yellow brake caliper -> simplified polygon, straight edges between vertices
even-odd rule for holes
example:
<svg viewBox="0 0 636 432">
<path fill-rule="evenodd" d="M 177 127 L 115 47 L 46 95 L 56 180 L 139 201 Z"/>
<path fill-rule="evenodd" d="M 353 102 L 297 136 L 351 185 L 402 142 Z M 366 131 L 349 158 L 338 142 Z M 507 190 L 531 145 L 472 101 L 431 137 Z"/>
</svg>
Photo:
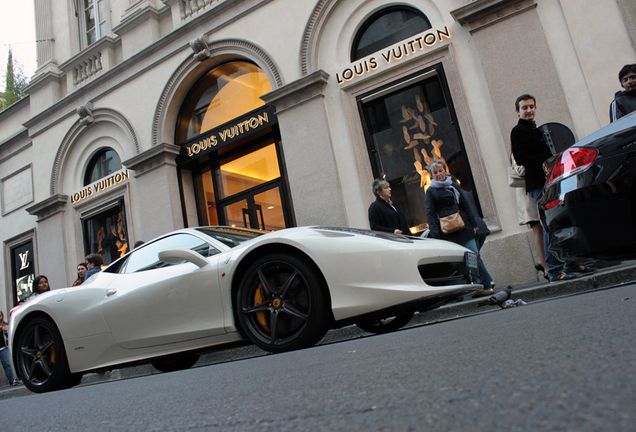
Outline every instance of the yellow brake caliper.
<svg viewBox="0 0 636 432">
<path fill-rule="evenodd" d="M 266 312 L 256 312 L 258 322 L 260 323 L 264 330 L 269 332 L 270 330 L 269 326 Z M 260 304 L 264 302 L 265 297 L 263 291 L 263 287 L 260 283 L 259 286 L 255 293 L 254 298 L 254 304 L 255 306 Z"/>
</svg>

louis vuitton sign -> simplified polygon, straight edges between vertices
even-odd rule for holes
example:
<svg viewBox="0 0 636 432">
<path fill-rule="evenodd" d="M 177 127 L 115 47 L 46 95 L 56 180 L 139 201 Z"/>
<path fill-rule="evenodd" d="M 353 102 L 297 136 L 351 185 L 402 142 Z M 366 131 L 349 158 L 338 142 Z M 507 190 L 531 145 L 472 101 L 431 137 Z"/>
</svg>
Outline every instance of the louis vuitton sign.
<svg viewBox="0 0 636 432">
<path fill-rule="evenodd" d="M 185 143 L 182 147 L 179 163 L 192 160 L 226 145 L 237 141 L 259 131 L 271 126 L 277 122 L 273 107 L 267 107 L 252 112 L 205 133 Z"/>
<path fill-rule="evenodd" d="M 106 190 L 129 179 L 129 170 L 124 169 L 97 181 L 87 186 L 81 190 L 71 195 L 71 203 L 76 204 L 82 200 L 105 191 Z"/>
<path fill-rule="evenodd" d="M 339 86 L 357 76 L 361 76 L 380 68 L 388 66 L 392 63 L 402 61 L 408 57 L 430 49 L 445 39 L 450 39 L 451 35 L 447 25 L 442 29 L 430 29 L 414 38 L 392 46 L 383 50 L 372 56 L 353 64 L 336 74 L 336 80 Z"/>
</svg>

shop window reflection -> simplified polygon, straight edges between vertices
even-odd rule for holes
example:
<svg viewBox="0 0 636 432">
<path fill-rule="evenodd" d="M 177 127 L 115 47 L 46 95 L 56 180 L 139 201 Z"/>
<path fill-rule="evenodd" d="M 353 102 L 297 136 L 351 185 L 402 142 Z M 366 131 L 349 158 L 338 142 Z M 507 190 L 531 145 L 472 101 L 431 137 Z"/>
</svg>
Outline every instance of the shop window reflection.
<svg viewBox="0 0 636 432">
<path fill-rule="evenodd" d="M 204 167 L 203 172 L 193 178 L 196 192 L 199 218 L 202 225 L 219 225 L 216 207 L 216 200 L 212 178 L 211 167 Z"/>
<path fill-rule="evenodd" d="M 285 223 L 279 188 L 277 187 L 254 196 L 255 207 L 260 210 L 259 217 L 259 229 L 270 231 L 278 230 L 285 228 Z"/>
<path fill-rule="evenodd" d="M 446 163 L 451 174 L 455 176 L 466 190 L 474 193 L 474 185 L 465 150 L 451 110 L 447 103 L 448 97 L 444 91 L 438 74 L 388 94 L 380 93 L 378 97 L 368 96 L 361 104 L 361 109 L 370 142 L 369 146 L 375 163 L 376 176 L 385 178 L 391 185 L 393 192 L 392 199 L 405 213 L 412 232 L 416 233 L 424 230 L 427 224 L 425 210 L 424 197 L 431 179 L 426 167 L 433 159 L 440 159 Z"/>
<path fill-rule="evenodd" d="M 246 199 L 228 205 L 224 207 L 224 213 L 227 226 L 235 227 L 251 228 L 248 204 Z"/>
</svg>

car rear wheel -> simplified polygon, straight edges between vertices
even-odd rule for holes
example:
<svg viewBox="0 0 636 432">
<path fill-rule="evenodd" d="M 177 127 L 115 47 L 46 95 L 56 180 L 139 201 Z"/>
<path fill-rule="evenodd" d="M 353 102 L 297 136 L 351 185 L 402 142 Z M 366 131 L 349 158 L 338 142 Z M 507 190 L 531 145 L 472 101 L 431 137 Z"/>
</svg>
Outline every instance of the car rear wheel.
<svg viewBox="0 0 636 432">
<path fill-rule="evenodd" d="M 413 312 L 410 312 L 383 319 L 378 319 L 363 321 L 356 324 L 359 328 L 370 333 L 381 334 L 395 331 L 403 327 L 410 321 L 414 314 Z"/>
<path fill-rule="evenodd" d="M 19 333 L 18 342 L 14 347 L 14 363 L 18 374 L 24 385 L 33 392 L 40 393 L 71 387 L 81 381 L 81 374 L 74 374 L 70 373 L 63 341 L 55 324 L 48 318 L 40 317 L 32 320 Z"/>
<path fill-rule="evenodd" d="M 235 300 L 235 308 L 237 320 L 244 335 L 260 348 L 272 352 L 283 352 L 313 346 L 323 337 L 327 329 L 327 313 L 325 303 L 325 294 L 322 279 L 310 263 L 287 254 L 272 254 L 259 259 L 249 267 L 240 283 Z"/>
<path fill-rule="evenodd" d="M 153 367 L 162 372 L 171 372 L 179 370 L 187 369 L 193 366 L 198 360 L 200 356 L 195 354 L 182 354 L 180 355 L 170 356 L 152 363 Z"/>
</svg>

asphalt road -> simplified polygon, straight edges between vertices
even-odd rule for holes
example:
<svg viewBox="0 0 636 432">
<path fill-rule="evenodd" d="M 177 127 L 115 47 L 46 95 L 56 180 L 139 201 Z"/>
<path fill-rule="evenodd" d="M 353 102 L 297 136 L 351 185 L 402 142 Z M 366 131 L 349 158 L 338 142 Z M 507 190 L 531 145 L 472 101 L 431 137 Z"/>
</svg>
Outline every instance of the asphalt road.
<svg viewBox="0 0 636 432">
<path fill-rule="evenodd" d="M 193 368 L 189 370 L 84 386 L 49 394 L 24 396 L 0 401 L 0 424 L 4 430 L 32 431 L 59 430 L 104 430 L 333 431 L 636 431 L 636 284 L 553 300 L 534 302 L 526 306 L 410 328 L 394 333 L 322 345 L 311 349 Z"/>
</svg>

